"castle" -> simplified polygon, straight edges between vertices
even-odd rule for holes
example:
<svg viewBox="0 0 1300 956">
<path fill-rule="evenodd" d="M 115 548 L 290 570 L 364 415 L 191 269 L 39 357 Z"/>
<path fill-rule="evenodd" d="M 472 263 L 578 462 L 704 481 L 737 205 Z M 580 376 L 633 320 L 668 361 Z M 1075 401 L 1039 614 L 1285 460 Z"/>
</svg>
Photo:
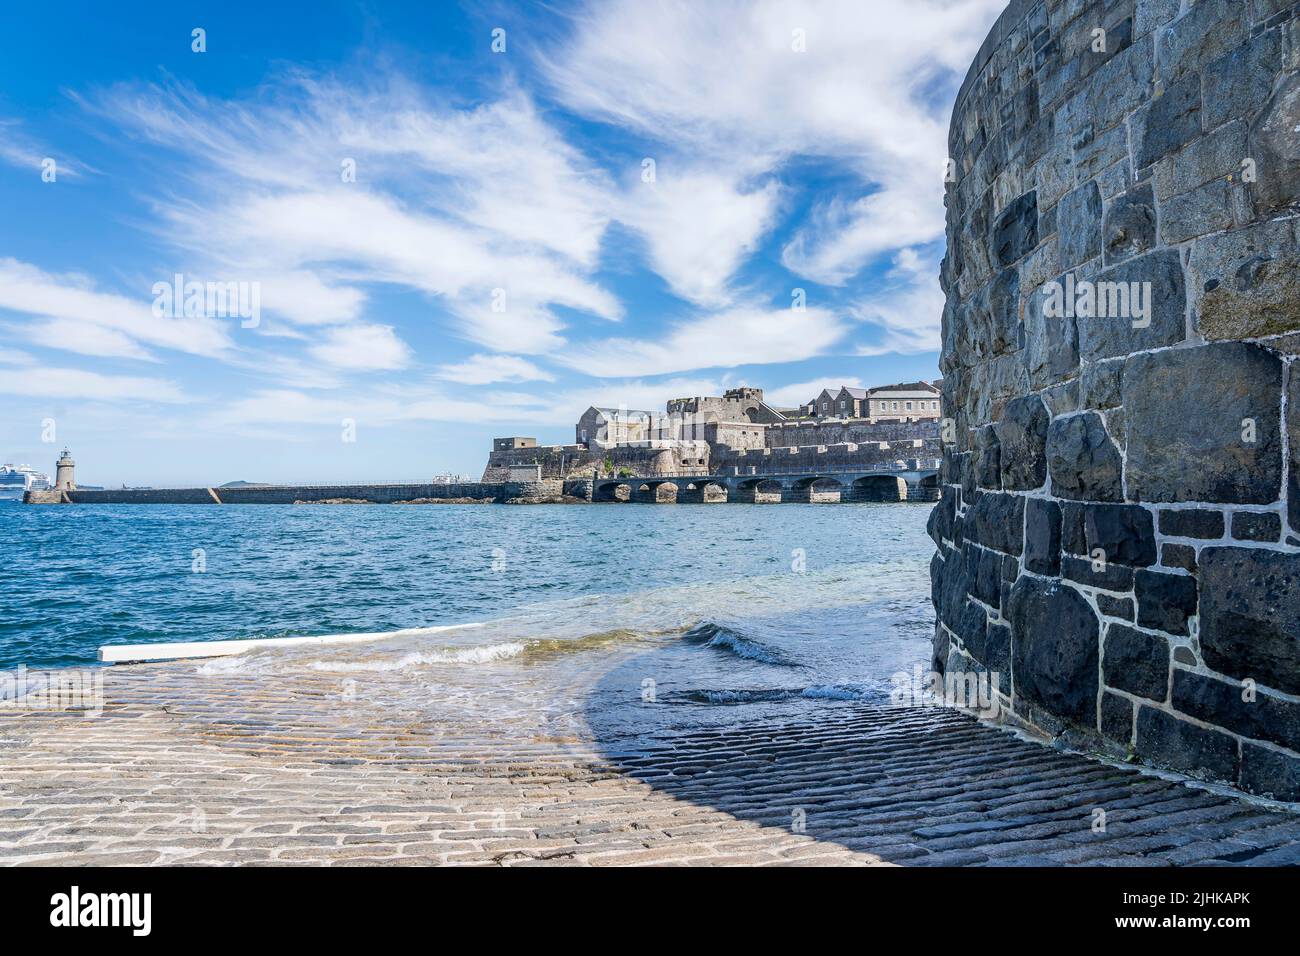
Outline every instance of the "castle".
<svg viewBox="0 0 1300 956">
<path fill-rule="evenodd" d="M 574 444 L 542 446 L 532 437 L 495 438 L 483 476 L 484 481 L 508 480 L 513 469 L 534 468 L 540 478 L 588 478 L 594 476 L 674 476 L 745 473 L 772 468 L 771 457 L 779 456 L 782 469 L 806 467 L 812 469 L 869 467 L 911 459 L 940 457 L 941 396 L 937 383 L 919 382 L 868 389 L 844 387 L 827 389 L 797 408 L 779 408 L 765 402 L 762 388 L 744 386 L 727 390 L 723 395 L 671 399 L 662 411 L 590 406 L 576 422 Z"/>
</svg>

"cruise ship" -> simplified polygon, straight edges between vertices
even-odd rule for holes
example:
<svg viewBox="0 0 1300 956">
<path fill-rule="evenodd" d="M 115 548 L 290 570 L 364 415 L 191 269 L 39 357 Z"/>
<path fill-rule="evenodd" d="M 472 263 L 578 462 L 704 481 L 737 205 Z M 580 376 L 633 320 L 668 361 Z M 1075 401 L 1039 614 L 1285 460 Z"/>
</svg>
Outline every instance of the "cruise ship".
<svg viewBox="0 0 1300 956">
<path fill-rule="evenodd" d="M 15 465 L 6 463 L 0 466 L 0 501 L 21 501 L 26 490 L 48 490 L 53 485 L 48 475 L 38 472 L 29 465 Z"/>
</svg>

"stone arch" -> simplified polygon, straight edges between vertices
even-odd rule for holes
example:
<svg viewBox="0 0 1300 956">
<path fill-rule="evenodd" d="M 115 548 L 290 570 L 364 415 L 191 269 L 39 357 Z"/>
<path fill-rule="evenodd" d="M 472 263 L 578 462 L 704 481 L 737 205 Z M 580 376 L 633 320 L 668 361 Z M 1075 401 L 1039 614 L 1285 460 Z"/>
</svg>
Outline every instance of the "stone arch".
<svg viewBox="0 0 1300 956">
<path fill-rule="evenodd" d="M 826 503 L 846 500 L 845 495 L 851 490 L 839 479 L 831 476 L 815 475 L 796 480 L 789 490 L 788 500 L 801 503 Z"/>
<path fill-rule="evenodd" d="M 925 501 L 938 501 L 941 496 L 942 484 L 938 472 L 919 479 L 914 489 L 909 489 L 909 497 L 914 497 L 918 500 Z"/>
<path fill-rule="evenodd" d="M 633 501 L 639 503 L 675 503 L 678 497 L 680 487 L 675 481 L 655 479 L 638 483 L 634 482 Z"/>
<path fill-rule="evenodd" d="M 737 484 L 736 489 L 736 500 L 743 503 L 771 503 L 783 500 L 785 493 L 785 487 L 781 481 L 768 477 L 752 477 Z"/>
<path fill-rule="evenodd" d="M 851 494 L 854 501 L 865 502 L 898 502 L 907 500 L 908 494 L 906 482 L 900 477 L 892 475 L 869 475 L 857 479 L 853 482 Z"/>
<path fill-rule="evenodd" d="M 717 503 L 729 500 L 730 494 L 727 484 L 721 481 L 705 479 L 688 482 L 685 487 L 679 489 L 677 499 L 678 503 Z"/>
<path fill-rule="evenodd" d="M 631 500 L 633 489 L 627 481 L 604 481 L 597 484 L 593 492 L 593 502 L 626 502 Z"/>
</svg>

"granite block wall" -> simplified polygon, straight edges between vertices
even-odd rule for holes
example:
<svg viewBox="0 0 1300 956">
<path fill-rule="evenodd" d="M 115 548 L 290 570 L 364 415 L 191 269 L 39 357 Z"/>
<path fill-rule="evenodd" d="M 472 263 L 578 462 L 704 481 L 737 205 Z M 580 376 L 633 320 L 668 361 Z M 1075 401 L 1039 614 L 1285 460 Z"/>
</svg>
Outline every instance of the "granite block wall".
<svg viewBox="0 0 1300 956">
<path fill-rule="evenodd" d="M 1300 801 L 1300 363 L 1300 8 L 1288 0 L 1014 0 L 992 30 L 961 88 L 950 127 L 942 362 L 946 407 L 956 438 L 945 450 L 942 498 L 931 518 L 936 670 L 999 672 L 1006 716 L 1083 747 L 1094 747 L 1283 800 Z"/>
</svg>

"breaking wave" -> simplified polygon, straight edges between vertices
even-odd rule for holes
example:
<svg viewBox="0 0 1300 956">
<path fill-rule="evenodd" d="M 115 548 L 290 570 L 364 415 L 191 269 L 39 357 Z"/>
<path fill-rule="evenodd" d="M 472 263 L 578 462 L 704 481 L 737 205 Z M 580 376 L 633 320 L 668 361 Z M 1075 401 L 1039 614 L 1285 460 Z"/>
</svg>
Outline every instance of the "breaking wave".
<svg viewBox="0 0 1300 956">
<path fill-rule="evenodd" d="M 681 637 L 686 642 L 724 651 L 741 658 L 778 666 L 792 667 L 799 666 L 776 650 L 726 627 L 711 621 L 704 621 L 687 630 Z"/>
</svg>

